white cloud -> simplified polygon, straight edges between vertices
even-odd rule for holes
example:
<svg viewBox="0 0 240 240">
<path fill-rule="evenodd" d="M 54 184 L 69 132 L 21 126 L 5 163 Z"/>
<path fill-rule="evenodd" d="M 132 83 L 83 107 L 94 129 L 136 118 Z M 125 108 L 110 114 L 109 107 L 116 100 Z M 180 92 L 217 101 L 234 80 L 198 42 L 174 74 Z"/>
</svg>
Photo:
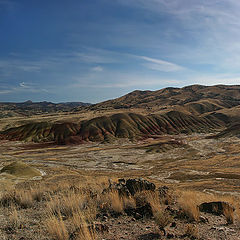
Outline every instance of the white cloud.
<svg viewBox="0 0 240 240">
<path fill-rule="evenodd" d="M 23 65 L 21 66 L 16 66 L 21 70 L 22 70 L 26 72 L 37 72 L 41 70 L 41 67 L 40 66 L 28 65 L 24 65 L 26 66 Z"/>
<path fill-rule="evenodd" d="M 235 76 L 228 75 L 226 74 L 222 74 L 224 75 L 209 76 L 207 75 L 193 78 L 192 82 L 203 85 L 217 85 L 221 84 L 226 85 L 240 85 L 240 74 Z"/>
<path fill-rule="evenodd" d="M 93 67 L 92 70 L 93 71 L 98 72 L 102 72 L 103 71 L 103 67 L 99 66 L 95 66 L 97 67 Z"/>
<path fill-rule="evenodd" d="M 167 49 L 168 58 L 171 53 L 171 59 L 186 60 L 191 64 L 214 64 L 218 69 L 239 70 L 240 64 L 240 30 L 239 32 L 240 22 L 239 14 L 240 10 L 240 0 L 203 0 L 199 1 L 189 0 L 118 0 L 119 3 L 132 7 L 146 10 L 150 19 L 157 19 L 158 16 L 164 16 L 166 22 L 162 21 L 164 26 L 163 30 L 152 32 L 151 36 L 157 37 L 156 33 L 159 33 L 158 44 L 151 44 L 152 47 L 158 49 L 163 52 Z M 168 37 L 168 43 L 166 40 L 162 40 L 162 36 L 160 33 L 166 34 L 166 30 L 171 33 Z M 180 34 L 178 37 L 171 34 L 176 32 Z M 156 65 L 150 66 L 156 70 Z M 157 29 L 157 25 L 155 21 L 155 29 Z M 144 33 L 141 39 L 144 39 Z M 172 49 L 176 50 L 173 53 Z"/>
<path fill-rule="evenodd" d="M 157 77 L 145 75 L 130 73 L 125 73 L 110 71 L 111 72 L 107 72 L 104 74 L 89 74 L 83 77 L 75 77 L 74 80 L 75 83 L 69 86 L 71 88 L 107 88 L 129 88 L 129 87 L 137 89 L 142 88 L 148 88 L 155 87 L 160 88 L 164 86 L 167 86 L 178 85 L 182 82 L 180 80 L 174 79 L 165 78 L 161 77 Z"/>
<path fill-rule="evenodd" d="M 72 55 L 73 60 L 76 60 L 81 62 L 90 63 L 95 63 L 99 64 L 104 63 L 111 63 L 116 62 L 116 59 L 112 57 L 109 53 L 104 51 L 98 52 L 98 51 L 96 48 L 94 52 L 94 50 L 86 52 L 77 52 Z"/>
<path fill-rule="evenodd" d="M 22 82 L 18 84 L 20 85 L 18 86 L 25 88 L 26 86 L 24 82 Z"/>
<path fill-rule="evenodd" d="M 49 92 L 49 91 L 43 88 L 42 88 L 36 84 L 23 82 L 21 82 L 16 85 L 9 85 L 1 86 L 0 89 L 0 94 L 10 94 L 22 92 L 29 92 L 36 93 L 45 92 Z"/>
<path fill-rule="evenodd" d="M 8 94 L 14 92 L 11 90 L 0 90 L 0 94 Z"/>
<path fill-rule="evenodd" d="M 137 56 L 137 57 L 151 63 L 142 64 L 145 66 L 150 69 L 155 70 L 167 72 L 173 72 L 181 70 L 185 69 L 184 68 L 176 64 L 166 61 L 158 59 L 148 57 L 144 56 Z"/>
</svg>

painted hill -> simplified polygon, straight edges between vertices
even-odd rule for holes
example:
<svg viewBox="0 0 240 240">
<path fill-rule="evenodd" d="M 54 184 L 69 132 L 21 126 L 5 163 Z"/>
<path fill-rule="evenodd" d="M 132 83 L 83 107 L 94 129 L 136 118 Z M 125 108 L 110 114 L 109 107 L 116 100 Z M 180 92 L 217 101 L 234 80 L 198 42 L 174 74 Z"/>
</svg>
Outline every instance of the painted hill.
<svg viewBox="0 0 240 240">
<path fill-rule="evenodd" d="M 233 136 L 240 138 L 240 124 L 236 124 L 236 125 L 231 126 L 227 128 L 221 132 L 211 138 L 215 138 L 230 137 L 235 137 Z"/>
<path fill-rule="evenodd" d="M 115 138 L 121 138 L 136 139 L 150 137 L 155 135 L 200 132 L 207 132 L 224 126 L 224 122 L 216 118 L 210 119 L 206 117 L 200 117 L 175 111 L 171 111 L 161 115 L 154 114 L 146 116 L 133 113 L 122 113 L 109 116 L 98 117 L 93 119 L 81 122 L 77 124 L 71 123 L 49 123 L 43 122 L 27 124 L 19 127 L 9 129 L 0 133 L 0 139 L 16 140 L 41 142 L 48 141 L 53 141 L 59 144 L 80 143 L 86 141 L 110 141 Z"/>
<path fill-rule="evenodd" d="M 0 138 L 3 139 L 42 142 L 54 141 L 58 144 L 79 143 L 86 141 L 111 141 L 115 138 L 123 138 L 136 139 L 143 138 L 155 135 L 200 132 L 208 132 L 216 129 L 220 129 L 228 128 L 240 122 L 240 86 L 227 86 L 223 85 L 209 86 L 194 85 L 181 88 L 167 88 L 156 91 L 135 91 L 119 98 L 92 105 L 80 103 L 63 103 L 55 104 L 47 102 L 35 103 L 29 101 L 17 104 L 11 103 L 0 104 L 0 113 L 2 108 L 3 109 L 27 115 L 45 112 L 72 111 L 76 112 L 84 108 L 83 114 L 91 116 L 82 118 L 87 120 L 79 121 L 78 115 L 73 118 L 58 121 L 38 122 L 33 122 L 17 127 L 0 132 Z M 91 119 L 94 115 L 99 116 Z"/>
</svg>

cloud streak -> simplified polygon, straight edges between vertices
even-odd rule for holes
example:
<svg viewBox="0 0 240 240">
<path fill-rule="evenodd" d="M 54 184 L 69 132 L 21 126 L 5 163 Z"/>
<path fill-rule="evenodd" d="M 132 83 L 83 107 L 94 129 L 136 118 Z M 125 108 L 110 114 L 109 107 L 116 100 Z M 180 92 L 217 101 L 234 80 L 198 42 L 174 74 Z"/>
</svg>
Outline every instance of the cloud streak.
<svg viewBox="0 0 240 240">
<path fill-rule="evenodd" d="M 168 72 L 173 72 L 183 70 L 184 68 L 176 64 L 166 61 L 158 59 L 148 57 L 144 56 L 135 56 L 141 59 L 146 61 L 150 63 L 142 64 L 145 66 L 150 69 L 159 71 Z"/>
<path fill-rule="evenodd" d="M 0 95 L 11 94 L 15 93 L 16 94 L 21 93 L 19 92 L 30 93 L 39 93 L 43 92 L 47 93 L 50 92 L 46 89 L 42 88 L 38 85 L 31 83 L 30 83 L 21 82 L 16 85 L 10 85 L 6 84 L 5 86 L 1 86 L 0 89 Z"/>
</svg>

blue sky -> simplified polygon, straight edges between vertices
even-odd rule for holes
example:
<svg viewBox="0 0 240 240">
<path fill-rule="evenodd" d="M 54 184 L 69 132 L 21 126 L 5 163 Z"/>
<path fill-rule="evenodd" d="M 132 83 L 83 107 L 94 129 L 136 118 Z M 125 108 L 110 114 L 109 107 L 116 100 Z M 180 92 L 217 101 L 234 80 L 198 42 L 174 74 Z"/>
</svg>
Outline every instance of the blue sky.
<svg viewBox="0 0 240 240">
<path fill-rule="evenodd" d="M 144 90 L 155 90 L 169 86 L 180 87 L 193 84 L 213 85 L 218 84 L 240 84 L 240 0 L 234 0 L 69 0 L 0 0 L 0 101 L 25 101 L 29 99 L 36 101 L 50 101 L 57 102 L 70 101 L 97 102 L 120 96 L 137 89 Z"/>
</svg>

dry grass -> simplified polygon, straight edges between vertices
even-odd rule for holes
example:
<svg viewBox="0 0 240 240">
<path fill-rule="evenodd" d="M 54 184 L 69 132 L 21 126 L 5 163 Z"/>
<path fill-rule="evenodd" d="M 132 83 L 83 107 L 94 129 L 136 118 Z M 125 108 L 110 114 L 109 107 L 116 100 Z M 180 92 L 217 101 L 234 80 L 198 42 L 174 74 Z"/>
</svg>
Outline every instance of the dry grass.
<svg viewBox="0 0 240 240">
<path fill-rule="evenodd" d="M 46 194 L 46 189 L 43 189 L 43 187 L 38 187 L 40 188 L 34 188 L 29 189 L 17 188 L 13 190 L 3 192 L 0 199 L 0 206 L 5 207 L 9 207 L 14 205 L 20 208 L 30 208 L 34 206 L 35 201 L 39 202 L 43 200 L 44 200 L 44 194 Z"/>
<path fill-rule="evenodd" d="M 49 210 L 53 215 L 58 215 L 56 214 L 60 213 L 66 218 L 73 216 L 73 213 L 79 210 L 83 209 L 84 205 L 84 199 L 82 195 L 77 194 L 70 192 L 66 195 L 68 196 L 56 196 L 51 199 L 47 204 L 47 206 Z"/>
<path fill-rule="evenodd" d="M 122 213 L 124 209 L 123 198 L 120 197 L 117 191 L 113 191 L 105 195 L 105 201 L 108 202 L 109 206 L 111 210 L 117 213 Z"/>
<path fill-rule="evenodd" d="M 16 204 L 15 199 L 15 195 L 14 191 L 5 191 L 5 192 L 1 194 L 0 205 L 2 207 L 10 207 Z"/>
<path fill-rule="evenodd" d="M 60 187 L 55 187 L 54 194 L 47 203 L 47 207 L 46 212 L 47 217 L 45 225 L 49 234 L 50 234 L 53 239 L 59 240 L 68 239 L 70 236 L 77 240 L 92 240 L 96 239 L 96 234 L 95 230 L 94 221 L 96 217 L 97 211 L 97 205 L 100 201 L 96 199 L 97 196 L 93 194 L 92 189 L 100 189 L 96 184 L 91 186 L 89 185 L 87 191 L 84 185 L 74 185 L 66 182 Z M 111 207 L 117 211 L 119 209 L 116 195 L 112 193 L 109 196 L 109 203 L 111 203 Z"/>
<path fill-rule="evenodd" d="M 69 239 L 69 235 L 65 225 L 62 218 L 60 212 L 57 218 L 55 215 L 50 216 L 49 218 L 45 220 L 45 224 L 47 231 L 52 239 L 57 240 L 65 240 Z"/>
<path fill-rule="evenodd" d="M 15 206 L 12 206 L 10 209 L 10 215 L 8 221 L 10 227 L 14 229 L 16 229 L 20 228 L 21 224 L 20 222 L 19 215 Z"/>
<path fill-rule="evenodd" d="M 81 175 L 81 182 L 78 177 L 74 182 L 72 176 L 67 179 L 60 180 L 65 176 L 59 175 L 47 182 L 41 183 L 34 183 L 23 185 L 18 185 L 14 191 L 5 192 L 0 199 L 1 206 L 11 209 L 12 216 L 8 221 L 16 229 L 21 226 L 20 219 L 23 219 L 21 215 L 24 212 L 34 212 L 36 204 L 43 209 L 41 221 L 44 223 L 43 234 L 47 233 L 50 238 L 55 240 L 76 239 L 83 239 L 90 240 L 97 239 L 97 234 L 94 222 L 98 213 L 117 213 L 120 215 L 128 208 L 134 208 L 141 205 L 150 204 L 155 222 L 159 229 L 165 232 L 164 228 L 173 221 L 173 218 L 165 208 L 163 201 L 156 192 L 145 191 L 136 193 L 135 197 L 119 196 L 118 191 L 110 191 L 102 194 L 102 190 L 107 186 L 107 178 L 103 177 L 101 181 L 97 181 L 96 177 L 90 177 L 84 176 L 85 180 Z M 178 191 L 175 197 L 179 205 L 191 220 L 199 221 L 199 214 L 198 205 L 203 202 L 214 201 L 225 201 L 231 203 L 236 202 L 236 198 L 230 197 L 220 197 L 216 195 L 211 195 L 193 191 Z M 188 236 L 197 236 L 195 225 L 189 225 L 185 231 Z M 224 212 L 228 223 L 233 222 L 233 212 Z"/>
<path fill-rule="evenodd" d="M 173 221 L 173 218 L 169 213 L 165 211 L 165 208 L 162 202 L 162 199 L 160 199 L 157 193 L 153 192 L 148 192 L 150 193 L 146 193 L 146 197 L 147 201 L 150 205 L 152 209 L 154 219 L 160 230 L 163 230 L 165 235 L 165 231 L 164 228 Z"/>
<path fill-rule="evenodd" d="M 162 210 L 158 210 L 160 211 L 154 212 L 154 219 L 156 223 L 159 227 L 161 229 L 163 229 L 169 224 L 173 221 L 173 217 L 168 213 Z"/>
<path fill-rule="evenodd" d="M 22 189 L 17 191 L 15 196 L 16 200 L 18 206 L 22 208 L 31 208 L 34 204 L 34 200 L 31 190 L 30 191 L 28 190 L 24 190 Z"/>
<path fill-rule="evenodd" d="M 89 224 L 88 222 L 90 221 L 86 220 L 86 216 L 84 216 L 82 212 L 76 212 L 73 216 L 71 220 L 71 222 L 73 225 L 75 229 L 75 239 L 80 240 L 85 240 L 83 239 L 90 240 L 94 240 L 96 239 L 96 235 L 95 228 L 93 223 Z"/>
<path fill-rule="evenodd" d="M 198 239 L 199 237 L 199 231 L 197 226 L 192 224 L 188 224 L 185 229 L 185 234 L 183 234 L 191 239 Z"/>
<path fill-rule="evenodd" d="M 224 207 L 223 212 L 224 215 L 226 219 L 228 225 L 229 224 L 233 224 L 234 220 L 234 214 L 233 209 L 228 207 Z"/>
<path fill-rule="evenodd" d="M 199 221 L 200 214 L 198 206 L 198 202 L 196 200 L 194 192 L 190 192 L 191 191 L 187 192 L 183 192 L 179 199 L 178 198 L 178 202 L 180 206 L 191 221 Z"/>
<path fill-rule="evenodd" d="M 235 208 L 235 212 L 233 212 L 232 208 L 226 207 L 225 208 L 224 206 L 223 213 L 226 218 L 227 223 L 230 224 L 234 222 L 234 218 L 239 218 L 240 214 L 239 197 L 226 195 L 208 194 L 200 192 L 194 191 L 178 191 L 178 202 L 185 212 L 192 220 L 198 221 L 199 219 L 199 211 L 198 206 L 203 203 L 206 202 L 215 202 L 220 201 L 225 202 L 229 204 Z"/>
<path fill-rule="evenodd" d="M 145 194 L 146 198 L 146 200 L 151 206 L 153 213 L 156 212 L 160 211 L 158 210 L 162 211 L 163 207 L 163 204 L 157 193 L 153 192 L 146 192 L 142 194 Z"/>
</svg>

